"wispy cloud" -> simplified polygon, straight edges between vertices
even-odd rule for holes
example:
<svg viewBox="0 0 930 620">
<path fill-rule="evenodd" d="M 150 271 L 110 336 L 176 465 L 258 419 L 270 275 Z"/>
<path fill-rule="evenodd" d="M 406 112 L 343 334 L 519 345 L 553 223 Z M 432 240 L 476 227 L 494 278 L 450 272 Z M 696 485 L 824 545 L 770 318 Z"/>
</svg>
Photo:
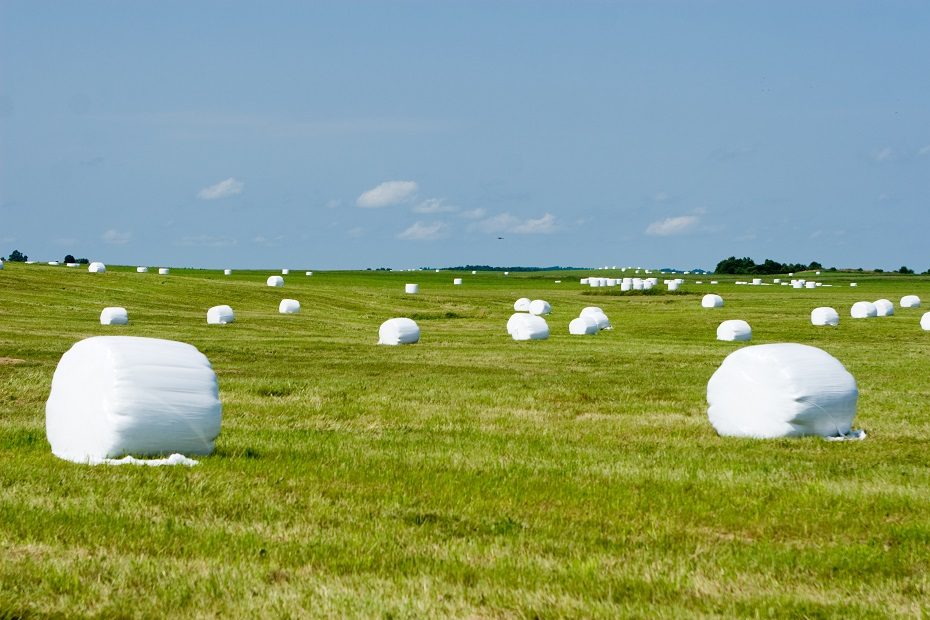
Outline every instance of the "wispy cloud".
<svg viewBox="0 0 930 620">
<path fill-rule="evenodd" d="M 458 216 L 466 219 L 477 220 L 483 218 L 486 214 L 486 210 L 483 208 L 477 208 L 473 209 L 462 211 L 458 213 Z"/>
<path fill-rule="evenodd" d="M 203 200 L 213 200 L 220 199 L 240 194 L 244 188 L 244 183 L 235 179 L 233 176 L 213 185 L 203 188 L 198 192 L 197 197 Z"/>
<path fill-rule="evenodd" d="M 491 234 L 503 233 L 524 234 L 546 234 L 556 231 L 556 217 L 548 212 L 539 218 L 521 219 L 508 213 L 503 213 L 483 220 L 477 223 L 477 228 L 483 232 Z"/>
<path fill-rule="evenodd" d="M 884 162 L 893 159 L 895 154 L 892 148 L 888 146 L 886 146 L 877 151 L 873 155 L 873 159 L 877 162 Z"/>
<path fill-rule="evenodd" d="M 228 247 L 237 245 L 238 241 L 234 238 L 223 236 L 201 235 L 194 235 L 181 238 L 176 241 L 174 245 L 190 247 Z"/>
<path fill-rule="evenodd" d="M 355 227 L 348 230 L 346 234 L 351 238 L 360 238 L 364 236 L 365 232 L 364 228 L 360 227 Z"/>
<path fill-rule="evenodd" d="M 270 238 L 263 235 L 259 234 L 252 239 L 252 243 L 269 247 L 279 247 L 284 238 L 283 234 Z"/>
<path fill-rule="evenodd" d="M 433 199 L 428 199 L 414 206 L 412 210 L 417 213 L 427 214 L 444 213 L 450 213 L 458 211 L 458 207 L 446 204 L 444 199 L 440 199 L 432 198 Z"/>
<path fill-rule="evenodd" d="M 917 155 L 920 156 L 925 156 L 930 155 L 930 145 L 925 145 L 917 150 Z"/>
<path fill-rule="evenodd" d="M 446 223 L 438 222 L 426 223 L 417 221 L 405 230 L 398 234 L 397 238 L 405 240 L 434 240 L 443 238 L 447 236 L 448 227 Z"/>
<path fill-rule="evenodd" d="M 691 232 L 697 227 L 700 222 L 700 218 L 694 214 L 667 218 L 649 224 L 645 231 L 647 235 L 656 236 L 668 236 L 684 234 Z"/>
<path fill-rule="evenodd" d="M 387 181 L 361 194 L 356 201 L 357 207 L 368 208 L 380 208 L 395 205 L 412 199 L 418 190 L 418 186 L 416 182 L 412 181 Z"/>
<path fill-rule="evenodd" d="M 131 232 L 124 232 L 114 229 L 110 229 L 101 234 L 101 238 L 106 244 L 121 245 L 126 244 L 130 241 L 132 236 Z"/>
<path fill-rule="evenodd" d="M 670 201 L 671 197 L 667 192 L 662 191 L 655 193 L 652 197 L 653 202 L 660 203 L 664 203 Z"/>
</svg>

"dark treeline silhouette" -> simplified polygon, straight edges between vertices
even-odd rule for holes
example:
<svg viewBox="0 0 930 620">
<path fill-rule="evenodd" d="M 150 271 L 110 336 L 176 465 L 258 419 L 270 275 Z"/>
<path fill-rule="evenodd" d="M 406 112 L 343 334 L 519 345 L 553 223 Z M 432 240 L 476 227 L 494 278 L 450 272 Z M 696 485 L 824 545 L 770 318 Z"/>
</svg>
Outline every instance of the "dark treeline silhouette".
<svg viewBox="0 0 930 620">
<path fill-rule="evenodd" d="M 782 274 L 801 271 L 822 269 L 822 265 L 818 262 L 814 261 L 808 265 L 797 263 L 781 263 L 768 258 L 760 264 L 754 262 L 752 258 L 746 257 L 739 259 L 733 256 L 719 262 L 715 270 L 717 274 L 754 274 L 761 275 Z"/>
</svg>

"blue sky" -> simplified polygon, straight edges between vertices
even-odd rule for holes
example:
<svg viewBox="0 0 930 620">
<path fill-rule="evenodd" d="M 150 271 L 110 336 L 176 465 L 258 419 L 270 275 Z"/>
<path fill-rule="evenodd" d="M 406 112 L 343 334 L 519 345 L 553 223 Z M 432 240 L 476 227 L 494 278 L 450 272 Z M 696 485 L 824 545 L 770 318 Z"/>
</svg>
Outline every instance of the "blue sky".
<svg viewBox="0 0 930 620">
<path fill-rule="evenodd" d="M 0 253 L 17 248 L 42 261 L 73 254 L 112 263 L 218 267 L 396 268 L 429 265 L 632 265 L 707 267 L 730 255 L 855 267 L 930 269 L 926 238 L 930 213 L 930 4 L 924 2 L 372 2 L 368 3 L 56 2 L 1 0 L 0 5 Z"/>
</svg>

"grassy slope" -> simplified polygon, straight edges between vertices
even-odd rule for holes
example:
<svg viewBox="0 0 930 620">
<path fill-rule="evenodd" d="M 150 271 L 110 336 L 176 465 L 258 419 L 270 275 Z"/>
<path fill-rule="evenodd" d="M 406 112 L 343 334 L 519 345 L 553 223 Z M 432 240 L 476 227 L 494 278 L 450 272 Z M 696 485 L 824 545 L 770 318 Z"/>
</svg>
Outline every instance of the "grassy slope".
<svg viewBox="0 0 930 620">
<path fill-rule="evenodd" d="M 27 361 L 0 367 L 0 614 L 136 616 L 327 615 L 542 617 L 579 616 L 912 616 L 930 613 L 930 475 L 927 366 L 929 334 L 918 329 L 921 310 L 899 310 L 895 317 L 856 322 L 846 317 L 853 301 L 915 293 L 930 301 L 928 278 L 855 276 L 860 288 L 849 289 L 847 276 L 835 276 L 838 286 L 813 291 L 720 284 L 726 308 L 702 311 L 698 295 L 596 296 L 569 274 L 465 274 L 465 286 L 452 287 L 452 273 L 326 273 L 290 275 L 283 290 L 264 286 L 265 273 L 222 274 L 175 269 L 168 277 L 116 269 L 100 276 L 73 269 L 9 264 L 0 274 L 0 355 Z M 77 339 L 100 334 L 153 336 L 192 342 L 211 359 L 219 378 L 225 416 L 216 454 L 195 468 L 89 468 L 54 459 L 44 438 L 44 404 L 57 360 Z M 754 343 L 793 341 L 819 346 L 838 357 L 857 378 L 861 393 L 857 425 L 870 433 L 865 442 L 830 443 L 819 440 L 744 441 L 718 438 L 705 418 L 705 382 L 726 355 L 741 345 L 714 341 L 715 326 L 724 318 L 746 318 L 754 328 Z M 514 343 L 503 330 L 514 298 L 543 296 L 554 305 L 548 342 Z M 378 324 L 390 316 L 411 316 L 421 325 L 422 343 L 408 347 L 375 347 Z M 595 337 L 569 337 L 566 325 L 585 304 L 603 306 L 616 328 Z M 815 305 L 834 305 L 843 317 L 839 329 L 813 328 L 807 318 Z M 206 326 L 205 309 L 221 302 L 234 306 L 238 322 L 226 327 Z M 104 305 L 127 306 L 130 326 L 103 328 L 97 318 Z M 278 316 L 276 303 L 285 295 L 302 301 L 301 315 Z M 420 282 L 420 296 L 403 295 L 404 281 Z"/>
</svg>

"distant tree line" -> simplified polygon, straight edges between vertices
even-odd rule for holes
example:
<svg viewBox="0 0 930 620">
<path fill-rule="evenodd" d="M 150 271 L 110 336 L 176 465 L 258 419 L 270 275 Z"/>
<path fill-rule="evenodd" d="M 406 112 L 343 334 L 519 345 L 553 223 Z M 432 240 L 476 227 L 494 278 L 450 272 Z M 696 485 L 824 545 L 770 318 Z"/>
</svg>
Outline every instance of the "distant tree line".
<svg viewBox="0 0 930 620">
<path fill-rule="evenodd" d="M 17 249 L 14 249 L 10 254 L 6 260 L 10 262 L 28 262 L 28 256 Z M 76 259 L 73 255 L 67 253 L 62 262 L 66 263 L 89 264 L 89 259 L 85 258 L 80 258 Z"/>
<path fill-rule="evenodd" d="M 529 272 L 546 271 L 573 270 L 586 269 L 581 267 L 561 266 L 531 267 L 500 267 L 484 265 L 464 265 L 466 266 L 446 267 L 440 268 L 441 270 L 462 271 L 466 270 L 500 272 L 506 271 L 513 272 Z M 421 269 L 432 269 L 434 268 L 424 267 Z"/>
<path fill-rule="evenodd" d="M 765 275 L 782 274 L 812 270 L 824 270 L 821 263 L 814 261 L 807 265 L 798 263 L 781 263 L 767 258 L 761 265 L 749 257 L 739 258 L 732 256 L 721 261 L 717 265 L 715 273 L 722 274 L 738 274 Z M 915 270 L 903 266 L 892 273 L 905 274 L 914 274 Z M 848 269 L 848 271 L 864 272 L 864 268 Z M 878 268 L 871 270 L 875 273 L 884 273 L 883 269 Z M 825 271 L 834 272 L 838 271 L 836 267 L 831 267 Z M 930 276 L 930 268 L 923 273 Z"/>
</svg>

